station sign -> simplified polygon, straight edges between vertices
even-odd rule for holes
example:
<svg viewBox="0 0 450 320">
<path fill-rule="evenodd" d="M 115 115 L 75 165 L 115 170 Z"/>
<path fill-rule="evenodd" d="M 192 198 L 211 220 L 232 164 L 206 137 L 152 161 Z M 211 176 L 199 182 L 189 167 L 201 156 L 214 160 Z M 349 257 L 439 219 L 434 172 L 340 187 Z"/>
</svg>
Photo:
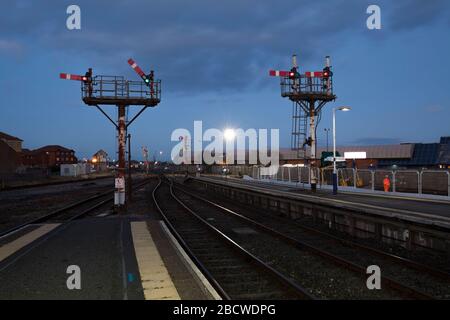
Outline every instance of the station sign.
<svg viewBox="0 0 450 320">
<path fill-rule="evenodd" d="M 124 177 L 120 177 L 115 179 L 115 188 L 120 190 L 124 190 L 125 188 L 125 179 Z"/>
<path fill-rule="evenodd" d="M 328 157 L 324 159 L 325 161 L 329 162 L 333 162 L 335 158 L 336 163 L 337 162 L 345 162 L 346 160 L 346 158 L 344 157 L 335 157 L 337 158 L 332 157 Z"/>
</svg>

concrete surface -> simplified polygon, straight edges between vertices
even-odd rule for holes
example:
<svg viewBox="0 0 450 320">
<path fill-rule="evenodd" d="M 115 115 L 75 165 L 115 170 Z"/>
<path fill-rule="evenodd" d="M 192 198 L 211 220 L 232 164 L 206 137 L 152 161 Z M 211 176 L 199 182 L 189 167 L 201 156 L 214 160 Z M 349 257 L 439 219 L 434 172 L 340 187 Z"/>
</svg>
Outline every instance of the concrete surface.
<svg viewBox="0 0 450 320">
<path fill-rule="evenodd" d="M 165 236 L 158 221 L 154 220 L 148 228 L 145 220 L 127 216 L 123 217 L 113 216 L 114 217 L 84 219 L 55 227 L 51 225 L 33 229 L 20 237 L 12 236 L 10 240 L 2 239 L 0 249 L 6 253 L 0 261 L 0 299 L 136 299 L 155 298 L 208 299 L 198 285 Z M 81 274 L 81 289 L 69 290 L 66 283 L 71 274 L 66 273 L 70 265 L 79 266 Z M 148 284 L 163 275 L 171 290 L 166 294 L 158 294 L 157 290 L 152 291 Z"/>
</svg>

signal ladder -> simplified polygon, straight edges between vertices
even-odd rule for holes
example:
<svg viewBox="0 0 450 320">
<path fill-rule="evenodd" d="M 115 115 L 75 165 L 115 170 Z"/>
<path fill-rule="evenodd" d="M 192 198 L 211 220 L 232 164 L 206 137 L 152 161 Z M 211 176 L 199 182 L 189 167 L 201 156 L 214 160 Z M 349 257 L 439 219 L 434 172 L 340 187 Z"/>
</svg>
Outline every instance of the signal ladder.
<svg viewBox="0 0 450 320">
<path fill-rule="evenodd" d="M 302 159 L 306 159 L 307 126 L 307 122 L 308 116 L 305 111 L 302 107 L 299 102 L 295 101 L 294 100 L 292 110 L 292 126 L 291 145 L 291 149 L 297 151 L 298 158 Z"/>
</svg>

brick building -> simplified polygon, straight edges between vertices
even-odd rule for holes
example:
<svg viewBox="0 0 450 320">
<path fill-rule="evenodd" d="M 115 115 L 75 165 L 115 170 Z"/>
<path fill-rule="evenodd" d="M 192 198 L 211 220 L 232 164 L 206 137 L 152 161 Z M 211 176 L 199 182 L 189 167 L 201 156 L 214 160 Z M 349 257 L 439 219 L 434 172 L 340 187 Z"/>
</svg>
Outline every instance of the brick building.
<svg viewBox="0 0 450 320">
<path fill-rule="evenodd" d="M 22 144 L 23 140 L 19 138 L 12 136 L 2 132 L 0 132 L 0 141 L 2 141 L 4 142 L 11 147 L 14 151 L 18 153 L 22 152 Z"/>
<path fill-rule="evenodd" d="M 101 149 L 94 154 L 91 161 L 93 165 L 95 170 L 99 172 L 104 171 L 106 171 L 108 167 L 108 156 L 107 152 L 102 149 Z"/>
<path fill-rule="evenodd" d="M 23 140 L 19 138 L 9 135 L 3 132 L 0 132 L 0 175 L 9 175 L 15 173 L 15 172 L 20 164 L 20 157 L 22 150 L 22 144 Z"/>
<path fill-rule="evenodd" d="M 29 167 L 52 168 L 58 167 L 62 164 L 74 164 L 78 162 L 78 160 L 75 155 L 75 151 L 58 145 L 49 145 L 33 150 L 24 150 L 22 154 L 22 165 Z"/>
<path fill-rule="evenodd" d="M 0 140 L 0 176 L 14 174 L 16 170 L 20 164 L 20 154 L 18 153 L 5 142 L 2 140 Z"/>
</svg>

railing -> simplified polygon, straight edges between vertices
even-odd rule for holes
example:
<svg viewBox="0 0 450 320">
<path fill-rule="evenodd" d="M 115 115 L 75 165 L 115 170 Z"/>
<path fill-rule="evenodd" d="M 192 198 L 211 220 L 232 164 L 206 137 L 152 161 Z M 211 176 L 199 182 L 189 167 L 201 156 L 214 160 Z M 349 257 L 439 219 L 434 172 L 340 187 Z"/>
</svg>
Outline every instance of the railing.
<svg viewBox="0 0 450 320">
<path fill-rule="evenodd" d="M 333 87 L 332 76 L 327 81 L 323 78 L 315 77 L 307 77 L 304 75 L 300 75 L 302 76 L 292 79 L 289 77 L 281 77 L 281 90 L 282 96 L 286 96 L 298 94 L 312 94 L 333 95 Z"/>
<path fill-rule="evenodd" d="M 338 178 L 338 182 L 341 189 L 349 191 L 375 193 L 384 193 L 384 188 L 383 181 L 387 175 L 390 181 L 390 187 L 388 193 L 424 195 L 450 197 L 450 171 L 442 170 L 387 170 L 379 169 L 375 170 L 363 169 L 337 168 Z M 311 172 L 309 167 L 279 167 L 277 173 L 273 175 L 263 175 L 260 166 L 238 165 L 215 165 L 205 167 L 205 173 L 234 175 L 235 176 L 242 176 L 246 175 L 258 180 L 267 181 L 278 181 L 281 183 L 288 183 L 300 187 L 308 188 L 311 181 L 310 176 Z M 318 179 L 318 188 L 327 189 L 332 189 L 332 168 L 315 168 Z M 196 165 L 185 165 L 183 166 L 177 166 L 180 171 L 192 173 L 197 172 Z"/>
<path fill-rule="evenodd" d="M 384 170 L 380 169 L 376 170 L 344 168 L 337 169 L 339 186 L 361 191 L 365 190 L 368 192 L 384 192 L 384 187 L 383 180 L 388 176 L 390 183 L 389 192 L 398 193 L 434 195 L 450 197 L 450 171 L 440 170 L 424 170 L 420 171 L 416 170 Z M 310 167 L 279 167 L 277 174 L 270 176 L 261 176 L 259 172 L 259 168 L 254 167 L 251 174 L 252 178 L 264 180 L 274 180 L 300 184 L 306 187 L 310 182 Z M 331 187 L 333 168 L 328 168 L 320 169 L 316 168 L 319 179 L 319 187 Z"/>
<path fill-rule="evenodd" d="M 121 76 L 102 76 L 100 75 L 93 78 L 92 84 L 81 82 L 82 94 L 82 98 L 100 98 L 123 99 L 154 99 L 161 100 L 161 80 L 155 80 L 148 85 L 141 81 L 132 81 L 126 80 Z"/>
</svg>

